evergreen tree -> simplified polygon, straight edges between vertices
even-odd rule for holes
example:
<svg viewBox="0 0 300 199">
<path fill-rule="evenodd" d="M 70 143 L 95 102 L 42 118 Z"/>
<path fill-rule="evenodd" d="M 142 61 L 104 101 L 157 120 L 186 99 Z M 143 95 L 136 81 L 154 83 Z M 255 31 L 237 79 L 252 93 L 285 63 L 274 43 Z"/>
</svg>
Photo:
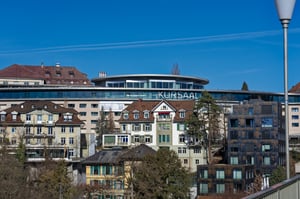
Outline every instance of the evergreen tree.
<svg viewBox="0 0 300 199">
<path fill-rule="evenodd" d="M 248 86 L 246 82 L 244 80 L 242 87 L 242 89 L 240 90 L 244 91 L 248 91 Z"/>
<path fill-rule="evenodd" d="M 187 133 L 190 137 L 189 144 L 192 146 L 198 146 L 205 147 L 207 151 L 208 155 L 208 164 L 212 163 L 212 158 L 211 149 L 212 145 L 220 144 L 222 139 L 220 132 L 220 122 L 221 124 L 220 118 L 221 110 L 217 103 L 207 91 L 204 91 L 201 96 L 196 103 L 193 113 L 190 117 L 186 122 L 187 128 Z"/>
</svg>

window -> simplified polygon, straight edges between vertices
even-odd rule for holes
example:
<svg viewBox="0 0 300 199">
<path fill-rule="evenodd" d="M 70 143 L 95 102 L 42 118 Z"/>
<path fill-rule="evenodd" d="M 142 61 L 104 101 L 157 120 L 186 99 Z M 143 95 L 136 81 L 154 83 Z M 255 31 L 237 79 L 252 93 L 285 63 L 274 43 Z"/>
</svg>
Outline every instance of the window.
<svg viewBox="0 0 300 199">
<path fill-rule="evenodd" d="M 252 156 L 246 156 L 246 164 L 249 164 L 254 165 L 255 164 L 254 157 Z"/>
<path fill-rule="evenodd" d="M 168 123 L 162 123 L 158 124 L 158 130 L 165 131 L 167 131 L 171 129 L 171 125 Z"/>
<path fill-rule="evenodd" d="M 133 138 L 133 142 L 139 143 L 140 141 L 140 136 L 138 135 L 134 135 Z"/>
<path fill-rule="evenodd" d="M 233 156 L 231 157 L 230 158 L 230 164 L 237 165 L 238 163 L 238 157 Z"/>
<path fill-rule="evenodd" d="M 74 157 L 74 149 L 69 149 L 68 152 L 68 156 L 70 157 Z"/>
<path fill-rule="evenodd" d="M 233 179 L 242 179 L 242 171 L 238 169 L 234 169 L 233 172 Z"/>
<path fill-rule="evenodd" d="M 134 111 L 133 113 L 134 117 L 134 119 L 139 119 L 139 112 L 138 111 Z"/>
<path fill-rule="evenodd" d="M 75 104 L 68 104 L 68 108 L 75 108 Z"/>
<path fill-rule="evenodd" d="M 225 174 L 224 170 L 216 170 L 216 178 L 219 179 L 224 179 L 225 178 Z"/>
<path fill-rule="evenodd" d="M 185 118 L 185 111 L 180 111 L 179 114 L 180 119 L 181 118 Z"/>
<path fill-rule="evenodd" d="M 12 114 L 12 120 L 15 121 L 17 120 L 17 114 L 18 113 L 14 112 Z"/>
<path fill-rule="evenodd" d="M 239 148 L 237 147 L 230 147 L 230 151 L 233 152 L 238 152 L 239 150 Z"/>
<path fill-rule="evenodd" d="M 179 134 L 179 143 L 185 143 L 185 135 L 181 134 L 180 136 Z"/>
<path fill-rule="evenodd" d="M 37 128 L 37 133 L 39 136 L 42 132 L 42 128 L 43 127 L 39 126 Z"/>
<path fill-rule="evenodd" d="M 149 118 L 149 111 L 144 111 L 144 118 L 147 119 Z"/>
<path fill-rule="evenodd" d="M 254 111 L 253 107 L 249 107 L 248 109 L 248 113 L 249 115 L 253 115 Z"/>
<path fill-rule="evenodd" d="M 16 131 L 16 127 L 12 127 L 11 130 L 12 133 L 15 133 Z"/>
<path fill-rule="evenodd" d="M 292 127 L 299 127 L 299 123 L 293 122 L 292 125 Z"/>
<path fill-rule="evenodd" d="M 26 121 L 31 121 L 31 114 L 26 114 Z"/>
<path fill-rule="evenodd" d="M 48 135 L 53 135 L 53 127 L 48 127 Z"/>
<path fill-rule="evenodd" d="M 65 133 L 65 126 L 61 126 L 61 133 Z"/>
<path fill-rule="evenodd" d="M 151 124 L 147 123 L 143 125 L 144 129 L 142 130 L 147 131 L 151 131 Z"/>
<path fill-rule="evenodd" d="M 1 121 L 5 121 L 6 118 L 5 114 L 1 114 Z"/>
<path fill-rule="evenodd" d="M 178 124 L 177 128 L 178 126 L 177 130 L 182 131 L 186 130 L 185 129 L 185 124 Z"/>
<path fill-rule="evenodd" d="M 75 127 L 71 126 L 69 128 L 69 133 L 73 133 L 74 132 L 74 128 Z"/>
<path fill-rule="evenodd" d="M 37 116 L 37 121 L 38 123 L 42 122 L 42 116 L 43 115 L 39 114 Z"/>
<path fill-rule="evenodd" d="M 41 144 L 41 139 L 39 137 L 37 140 L 37 144 Z"/>
<path fill-rule="evenodd" d="M 152 141 L 152 136 L 148 135 L 144 135 L 146 136 L 144 137 L 145 143 L 151 143 Z"/>
<path fill-rule="evenodd" d="M 98 104 L 91 104 L 91 108 L 98 108 Z"/>
<path fill-rule="evenodd" d="M 184 164 L 188 164 L 188 159 L 184 159 L 183 162 Z"/>
<path fill-rule="evenodd" d="M 262 134 L 262 139 L 271 139 L 271 132 L 267 131 L 263 131 Z"/>
<path fill-rule="evenodd" d="M 91 166 L 90 169 L 90 174 L 93 175 L 99 175 L 100 173 L 100 166 Z"/>
<path fill-rule="evenodd" d="M 53 121 L 53 116 L 54 115 L 50 114 L 48 116 L 48 121 Z"/>
<path fill-rule="evenodd" d="M 118 143 L 123 144 L 127 144 L 128 142 L 128 136 L 118 136 Z"/>
<path fill-rule="evenodd" d="M 262 118 L 261 123 L 261 127 L 273 127 L 273 118 L 265 117 L 266 118 Z"/>
<path fill-rule="evenodd" d="M 292 107 L 291 110 L 293 112 L 299 112 L 299 108 L 297 107 Z"/>
<path fill-rule="evenodd" d="M 208 170 L 206 169 L 201 169 L 199 173 L 199 177 L 202 178 L 207 179 L 208 177 Z"/>
<path fill-rule="evenodd" d="M 273 113 L 272 109 L 272 105 L 262 105 L 261 108 L 261 113 L 264 114 L 272 114 Z"/>
<path fill-rule="evenodd" d="M 270 157 L 265 156 L 264 158 L 263 156 L 263 165 L 270 165 L 271 164 Z"/>
<path fill-rule="evenodd" d="M 255 127 L 254 119 L 246 119 L 246 121 L 245 119 L 246 127 Z"/>
<path fill-rule="evenodd" d="M 195 162 L 196 165 L 200 164 L 200 163 L 199 159 L 196 159 Z"/>
<path fill-rule="evenodd" d="M 270 144 L 263 144 L 262 147 L 262 152 L 268 152 L 272 149 L 271 148 Z"/>
<path fill-rule="evenodd" d="M 25 130 L 25 134 L 28 135 L 31 133 L 31 128 L 30 127 L 26 127 Z"/>
<path fill-rule="evenodd" d="M 247 134 L 247 138 L 250 139 L 254 139 L 254 132 L 252 131 L 248 131 L 246 132 Z"/>
<path fill-rule="evenodd" d="M 122 124 L 121 126 L 122 128 L 122 132 L 126 132 L 126 124 Z"/>
<path fill-rule="evenodd" d="M 199 189 L 199 193 L 206 194 L 208 193 L 208 184 L 206 183 L 200 183 Z"/>
<path fill-rule="evenodd" d="M 233 127 L 238 127 L 239 124 L 238 119 L 230 119 L 230 127 L 235 128 Z"/>
<path fill-rule="evenodd" d="M 299 119 L 299 115 L 292 115 L 292 119 L 294 120 L 298 120 Z"/>
<path fill-rule="evenodd" d="M 225 184 L 221 183 L 223 184 L 216 184 L 216 193 L 224 193 L 225 191 Z"/>
<path fill-rule="evenodd" d="M 202 153 L 201 152 L 201 148 L 194 148 L 194 151 L 192 151 L 196 154 Z"/>
<path fill-rule="evenodd" d="M 98 116 L 98 112 L 91 112 L 91 116 Z"/>
<path fill-rule="evenodd" d="M 86 108 L 88 106 L 85 104 L 79 104 L 79 108 Z"/>
<path fill-rule="evenodd" d="M 66 138 L 65 137 L 61 137 L 61 143 L 63 146 L 66 142 Z"/>
<path fill-rule="evenodd" d="M 238 139 L 238 132 L 236 131 L 230 131 L 230 138 L 233 139 Z"/>
<path fill-rule="evenodd" d="M 170 135 L 159 135 L 159 143 L 169 143 L 170 141 Z"/>
<path fill-rule="evenodd" d="M 185 155 L 186 151 L 186 148 L 184 147 L 178 147 L 178 154 L 184 153 Z"/>
<path fill-rule="evenodd" d="M 141 125 L 139 124 L 133 124 L 132 126 L 132 130 L 135 131 L 141 131 Z"/>
<path fill-rule="evenodd" d="M 123 115 L 123 119 L 126 119 L 126 121 L 129 117 L 128 112 L 124 112 Z"/>
<path fill-rule="evenodd" d="M 80 116 L 86 116 L 86 112 L 80 112 Z"/>
<path fill-rule="evenodd" d="M 71 113 L 67 113 L 63 115 L 64 121 L 72 121 L 72 114 Z"/>
<path fill-rule="evenodd" d="M 69 137 L 69 143 L 70 145 L 74 144 L 74 138 L 73 137 Z"/>
<path fill-rule="evenodd" d="M 170 118 L 170 113 L 168 112 L 159 112 L 158 118 L 161 120 L 170 119 L 171 117 Z"/>
</svg>

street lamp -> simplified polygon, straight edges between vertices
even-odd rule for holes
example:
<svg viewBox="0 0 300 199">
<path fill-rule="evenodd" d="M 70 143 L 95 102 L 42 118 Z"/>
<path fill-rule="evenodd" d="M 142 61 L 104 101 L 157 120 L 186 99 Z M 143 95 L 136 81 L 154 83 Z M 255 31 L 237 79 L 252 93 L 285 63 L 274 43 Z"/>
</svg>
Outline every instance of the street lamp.
<svg viewBox="0 0 300 199">
<path fill-rule="evenodd" d="M 277 12 L 283 28 L 284 36 L 284 93 L 285 113 L 285 136 L 286 142 L 285 140 L 286 148 L 286 176 L 288 180 L 290 178 L 289 157 L 289 123 L 288 96 L 288 66 L 287 39 L 287 35 L 288 25 L 292 17 L 293 12 L 296 0 L 275 0 L 275 4 L 277 9 Z"/>
</svg>

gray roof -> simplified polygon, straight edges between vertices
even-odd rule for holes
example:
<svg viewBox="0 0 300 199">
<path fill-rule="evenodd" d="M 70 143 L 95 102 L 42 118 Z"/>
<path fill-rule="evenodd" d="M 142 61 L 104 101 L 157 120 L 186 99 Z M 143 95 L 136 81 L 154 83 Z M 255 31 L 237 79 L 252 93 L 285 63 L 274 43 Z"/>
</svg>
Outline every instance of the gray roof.
<svg viewBox="0 0 300 199">
<path fill-rule="evenodd" d="M 119 164 L 120 162 L 128 160 L 128 161 L 135 160 L 142 160 L 146 155 L 150 155 L 155 153 L 155 150 L 148 146 L 144 144 L 142 144 L 130 149 L 108 149 L 100 151 L 82 161 L 82 164 L 86 164 L 84 165 L 91 164 Z"/>
</svg>

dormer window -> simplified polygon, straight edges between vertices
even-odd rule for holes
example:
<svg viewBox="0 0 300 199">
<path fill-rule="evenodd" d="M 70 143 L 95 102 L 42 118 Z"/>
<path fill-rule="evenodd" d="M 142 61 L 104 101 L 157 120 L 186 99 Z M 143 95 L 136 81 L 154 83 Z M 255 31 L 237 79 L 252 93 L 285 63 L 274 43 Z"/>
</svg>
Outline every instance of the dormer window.
<svg viewBox="0 0 300 199">
<path fill-rule="evenodd" d="M 150 115 L 148 110 L 147 110 L 145 111 L 144 112 L 144 118 L 147 119 L 148 119 Z"/>
<path fill-rule="evenodd" d="M 127 111 L 123 113 L 123 119 L 127 119 L 126 120 L 130 117 L 129 116 Z"/>
<path fill-rule="evenodd" d="M 74 77 L 74 72 L 73 71 L 69 71 L 69 75 L 71 79 L 72 78 Z"/>
<path fill-rule="evenodd" d="M 12 120 L 15 121 L 17 120 L 17 112 L 13 111 L 12 114 Z"/>
<path fill-rule="evenodd" d="M 72 121 L 72 113 L 66 113 L 62 116 L 64 117 L 64 121 L 67 122 L 67 121 L 70 122 Z"/>
<path fill-rule="evenodd" d="M 181 118 L 185 118 L 185 110 L 180 110 L 179 113 L 179 117 Z"/>
<path fill-rule="evenodd" d="M 1 121 L 5 121 L 6 119 L 6 112 L 3 111 L 0 113 L 0 117 Z"/>
<path fill-rule="evenodd" d="M 45 74 L 45 77 L 50 77 L 51 75 L 49 71 L 48 70 Z"/>
<path fill-rule="evenodd" d="M 134 112 L 133 110 L 134 118 L 135 119 L 139 119 L 139 111 L 135 110 Z"/>
</svg>

